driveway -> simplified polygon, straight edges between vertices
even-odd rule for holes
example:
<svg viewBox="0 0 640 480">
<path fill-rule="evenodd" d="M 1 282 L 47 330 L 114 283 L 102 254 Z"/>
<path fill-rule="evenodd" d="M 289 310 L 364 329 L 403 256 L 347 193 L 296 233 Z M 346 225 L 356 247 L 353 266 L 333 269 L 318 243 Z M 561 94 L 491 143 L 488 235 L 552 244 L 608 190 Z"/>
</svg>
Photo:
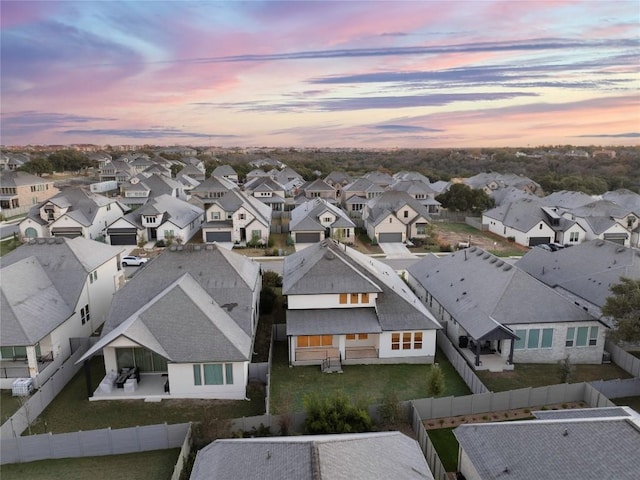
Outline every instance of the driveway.
<svg viewBox="0 0 640 480">
<path fill-rule="evenodd" d="M 403 243 L 383 243 L 379 243 L 380 247 L 386 255 L 386 259 L 397 258 L 413 258 L 414 256 Z"/>
</svg>

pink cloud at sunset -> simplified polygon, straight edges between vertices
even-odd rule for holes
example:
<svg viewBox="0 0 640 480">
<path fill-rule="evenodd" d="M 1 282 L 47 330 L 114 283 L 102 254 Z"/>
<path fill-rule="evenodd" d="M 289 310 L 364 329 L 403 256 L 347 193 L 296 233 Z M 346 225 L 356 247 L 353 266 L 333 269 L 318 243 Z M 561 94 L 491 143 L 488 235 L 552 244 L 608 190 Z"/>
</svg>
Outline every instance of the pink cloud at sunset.
<svg viewBox="0 0 640 480">
<path fill-rule="evenodd" d="M 5 145 L 91 143 L 158 144 L 198 144 L 209 138 L 221 145 L 398 147 L 509 146 L 548 144 L 640 144 L 639 24 L 640 8 L 637 1 L 557 1 L 541 2 L 488 1 L 184 2 L 156 2 L 151 10 L 148 2 L 28 2 L 4 0 L 0 3 L 1 35 L 1 143 Z"/>
</svg>

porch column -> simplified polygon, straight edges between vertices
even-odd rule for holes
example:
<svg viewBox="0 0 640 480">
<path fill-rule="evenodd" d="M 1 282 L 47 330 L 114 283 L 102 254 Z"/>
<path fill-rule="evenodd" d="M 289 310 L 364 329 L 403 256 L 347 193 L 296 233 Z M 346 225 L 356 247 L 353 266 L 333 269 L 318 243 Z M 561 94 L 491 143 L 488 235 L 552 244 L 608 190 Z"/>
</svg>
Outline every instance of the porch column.
<svg viewBox="0 0 640 480">
<path fill-rule="evenodd" d="M 345 347 L 346 341 L 346 336 L 344 335 L 339 335 L 339 339 L 338 337 L 339 343 L 338 347 L 340 354 L 340 356 L 343 361 L 346 357 L 345 352 L 346 345 Z"/>
<path fill-rule="evenodd" d="M 508 360 L 508 364 L 511 365 L 513 364 L 513 357 L 515 340 L 513 339 L 511 339 L 510 344 L 510 348 Z"/>
<path fill-rule="evenodd" d="M 480 342 L 476 341 L 475 350 L 475 366 L 480 366 L 480 356 L 481 346 Z"/>
<path fill-rule="evenodd" d="M 27 360 L 29 372 L 29 378 L 35 378 L 38 373 L 38 365 L 35 346 L 27 346 L 26 348 Z"/>
</svg>

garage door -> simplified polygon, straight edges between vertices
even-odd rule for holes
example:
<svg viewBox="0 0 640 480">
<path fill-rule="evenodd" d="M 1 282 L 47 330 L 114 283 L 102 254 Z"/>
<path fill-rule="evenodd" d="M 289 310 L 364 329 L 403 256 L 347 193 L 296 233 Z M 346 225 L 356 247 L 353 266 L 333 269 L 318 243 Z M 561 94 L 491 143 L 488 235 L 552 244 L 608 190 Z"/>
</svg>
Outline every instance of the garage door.
<svg viewBox="0 0 640 480">
<path fill-rule="evenodd" d="M 216 242 L 230 242 L 231 240 L 231 232 L 206 232 L 206 241 L 207 243 Z"/>
<path fill-rule="evenodd" d="M 616 233 L 612 234 L 604 234 L 604 240 L 605 240 L 622 245 L 624 245 L 627 239 L 627 234 L 623 233 L 619 233 L 615 234 Z"/>
<path fill-rule="evenodd" d="M 380 233 L 379 236 L 379 243 L 395 243 L 402 242 L 402 233 Z"/>
<path fill-rule="evenodd" d="M 314 233 L 296 233 L 296 243 L 315 243 L 320 241 L 320 233 L 316 232 L 312 232 Z"/>
<path fill-rule="evenodd" d="M 111 245 L 137 245 L 137 234 L 136 229 L 122 228 L 118 229 L 114 228 L 115 229 L 108 229 L 107 232 L 110 238 Z"/>
<path fill-rule="evenodd" d="M 529 246 L 533 247 L 542 244 L 546 244 L 551 243 L 552 239 L 549 237 L 531 237 L 529 241 Z"/>
<path fill-rule="evenodd" d="M 82 228 L 78 227 L 79 228 L 52 228 L 52 236 L 61 237 L 73 238 L 77 237 L 82 236 Z"/>
</svg>

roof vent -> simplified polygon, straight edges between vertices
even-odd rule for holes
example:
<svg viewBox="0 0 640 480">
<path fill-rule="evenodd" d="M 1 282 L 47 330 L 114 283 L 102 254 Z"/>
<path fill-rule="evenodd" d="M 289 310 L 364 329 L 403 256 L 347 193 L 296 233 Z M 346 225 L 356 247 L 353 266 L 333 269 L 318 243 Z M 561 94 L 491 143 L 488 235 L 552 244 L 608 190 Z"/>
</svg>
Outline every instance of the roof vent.
<svg viewBox="0 0 640 480">
<path fill-rule="evenodd" d="M 492 264 L 497 262 L 497 258 L 495 257 L 491 259 L 490 262 Z"/>
<path fill-rule="evenodd" d="M 504 261 L 500 260 L 498 260 L 496 264 L 497 267 L 500 267 L 504 265 Z"/>
<path fill-rule="evenodd" d="M 324 255 L 324 258 L 327 260 L 332 260 L 336 257 L 335 256 L 332 252 L 327 250 Z"/>
<path fill-rule="evenodd" d="M 512 265 L 508 264 L 506 264 L 503 269 L 505 271 L 509 271 L 512 267 Z"/>
<path fill-rule="evenodd" d="M 205 250 L 210 251 L 214 250 L 213 249 L 213 245 L 206 245 Z"/>
<path fill-rule="evenodd" d="M 64 243 L 64 242 L 63 238 L 56 238 L 55 241 L 56 239 L 55 243 L 60 244 Z"/>
<path fill-rule="evenodd" d="M 37 241 L 37 243 L 41 245 L 46 243 L 47 239 L 45 238 L 38 238 Z"/>
<path fill-rule="evenodd" d="M 199 245 L 194 245 L 193 248 L 194 251 L 199 251 L 201 250 L 201 246 Z"/>
</svg>

